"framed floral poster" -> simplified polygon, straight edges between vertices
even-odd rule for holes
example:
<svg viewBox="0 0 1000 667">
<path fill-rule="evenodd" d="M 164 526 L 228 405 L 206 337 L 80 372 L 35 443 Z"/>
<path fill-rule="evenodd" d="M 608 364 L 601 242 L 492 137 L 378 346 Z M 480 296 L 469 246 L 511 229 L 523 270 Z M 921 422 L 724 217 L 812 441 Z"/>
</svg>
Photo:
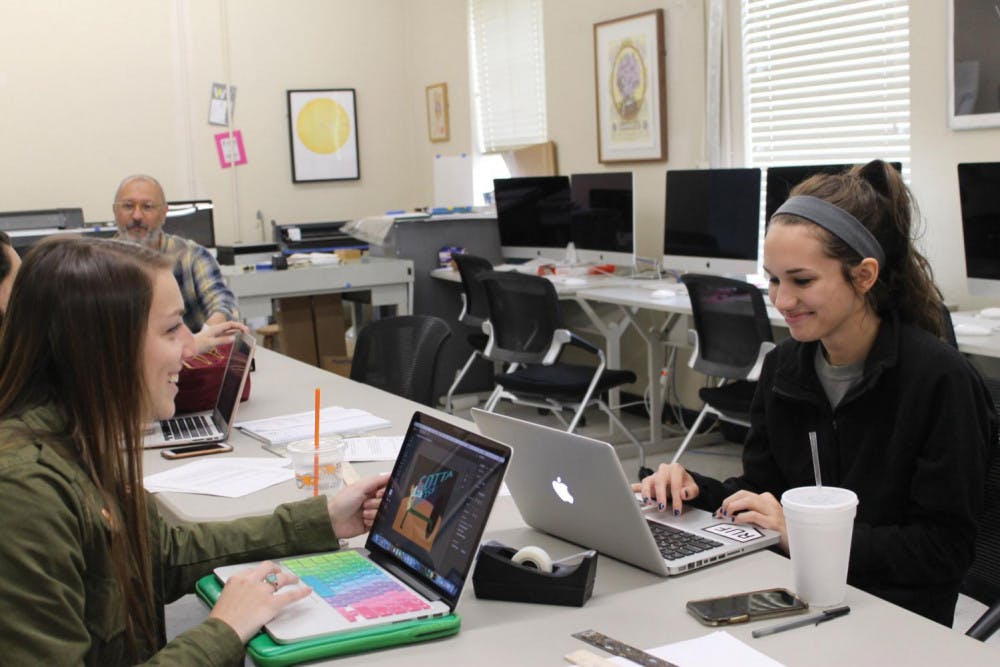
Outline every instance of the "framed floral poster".
<svg viewBox="0 0 1000 667">
<path fill-rule="evenodd" d="M 429 138 L 431 142 L 439 142 L 448 141 L 450 136 L 447 83 L 438 83 L 426 87 L 426 100 Z"/>
<path fill-rule="evenodd" d="M 664 23 L 662 8 L 652 11 L 594 24 L 595 83 L 596 87 L 598 156 L 601 163 L 665 160 L 667 156 Z"/>
<path fill-rule="evenodd" d="M 289 132 L 291 153 L 292 182 L 347 180 L 360 179 L 357 118 L 354 89 L 323 89 L 319 90 L 287 90 Z"/>
</svg>

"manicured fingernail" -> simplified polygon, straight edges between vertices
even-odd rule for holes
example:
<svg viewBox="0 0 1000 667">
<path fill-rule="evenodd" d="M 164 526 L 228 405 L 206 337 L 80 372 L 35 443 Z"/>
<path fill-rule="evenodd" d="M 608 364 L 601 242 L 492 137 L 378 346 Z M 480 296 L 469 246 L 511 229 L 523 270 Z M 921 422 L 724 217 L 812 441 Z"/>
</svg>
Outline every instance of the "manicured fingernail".
<svg viewBox="0 0 1000 667">
<path fill-rule="evenodd" d="M 650 499 L 649 498 L 644 496 L 642 499 L 643 504 L 648 504 L 650 503 Z"/>
<path fill-rule="evenodd" d="M 674 509 L 673 512 L 674 516 L 680 516 L 680 510 L 676 509 Z"/>
<path fill-rule="evenodd" d="M 658 509 L 662 511 L 663 510 L 665 509 L 665 506 L 662 502 L 658 504 Z"/>
<path fill-rule="evenodd" d="M 732 522 L 735 522 L 735 516 L 734 516 L 730 518 L 731 523 Z"/>
<path fill-rule="evenodd" d="M 723 508 L 721 508 L 720 507 L 722 516 L 728 516 L 727 511 Z"/>
</svg>

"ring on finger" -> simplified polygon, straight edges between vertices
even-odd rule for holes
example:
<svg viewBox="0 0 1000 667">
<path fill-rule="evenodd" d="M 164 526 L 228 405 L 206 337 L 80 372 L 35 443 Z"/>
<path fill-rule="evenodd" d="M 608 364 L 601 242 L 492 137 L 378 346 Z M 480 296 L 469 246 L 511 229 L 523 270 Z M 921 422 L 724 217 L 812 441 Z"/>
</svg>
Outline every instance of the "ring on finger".
<svg viewBox="0 0 1000 667">
<path fill-rule="evenodd" d="M 270 584 L 273 588 L 276 593 L 280 586 L 278 582 L 276 573 L 273 572 L 266 575 L 263 580 L 266 583 Z"/>
</svg>

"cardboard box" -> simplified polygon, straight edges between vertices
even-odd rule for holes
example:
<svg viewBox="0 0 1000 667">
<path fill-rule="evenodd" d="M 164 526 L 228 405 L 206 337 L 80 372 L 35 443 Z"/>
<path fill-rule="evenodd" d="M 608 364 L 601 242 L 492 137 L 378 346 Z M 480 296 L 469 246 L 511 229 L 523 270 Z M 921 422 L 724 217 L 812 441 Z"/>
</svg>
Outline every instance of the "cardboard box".
<svg viewBox="0 0 1000 667">
<path fill-rule="evenodd" d="M 339 375 L 346 378 L 350 377 L 351 366 L 352 362 L 351 358 L 347 356 L 328 356 L 322 357 L 321 368 Z"/>
<path fill-rule="evenodd" d="M 297 297 L 289 297 L 276 300 L 276 319 L 279 327 L 278 348 L 285 355 L 314 366 L 321 366 L 321 360 L 325 357 L 346 357 L 345 326 L 343 305 L 340 293 Z"/>
<path fill-rule="evenodd" d="M 346 328 L 343 302 L 340 294 L 326 294 L 312 296 L 313 316 L 317 350 L 317 357 L 321 362 L 326 356 L 345 357 L 347 353 L 345 337 Z"/>
</svg>

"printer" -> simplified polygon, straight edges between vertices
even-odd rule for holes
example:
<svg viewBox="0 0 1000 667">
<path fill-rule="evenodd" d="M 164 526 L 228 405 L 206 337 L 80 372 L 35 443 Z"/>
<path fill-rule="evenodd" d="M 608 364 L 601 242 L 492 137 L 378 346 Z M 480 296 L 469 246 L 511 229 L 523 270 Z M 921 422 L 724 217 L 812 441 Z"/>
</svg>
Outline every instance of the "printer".
<svg viewBox="0 0 1000 667">
<path fill-rule="evenodd" d="M 37 210 L 6 212 L 0 212 L 0 230 L 6 232 L 11 239 L 12 246 L 22 255 L 36 242 L 45 237 L 58 234 L 92 234 L 104 236 L 113 235 L 114 230 L 92 227 L 84 227 L 83 208 L 58 208 Z"/>
<path fill-rule="evenodd" d="M 368 245 L 362 241 L 341 230 L 348 221 L 314 222 L 279 224 L 272 220 L 273 240 L 284 254 L 318 252 L 331 252 L 342 249 L 367 249 Z"/>
</svg>

